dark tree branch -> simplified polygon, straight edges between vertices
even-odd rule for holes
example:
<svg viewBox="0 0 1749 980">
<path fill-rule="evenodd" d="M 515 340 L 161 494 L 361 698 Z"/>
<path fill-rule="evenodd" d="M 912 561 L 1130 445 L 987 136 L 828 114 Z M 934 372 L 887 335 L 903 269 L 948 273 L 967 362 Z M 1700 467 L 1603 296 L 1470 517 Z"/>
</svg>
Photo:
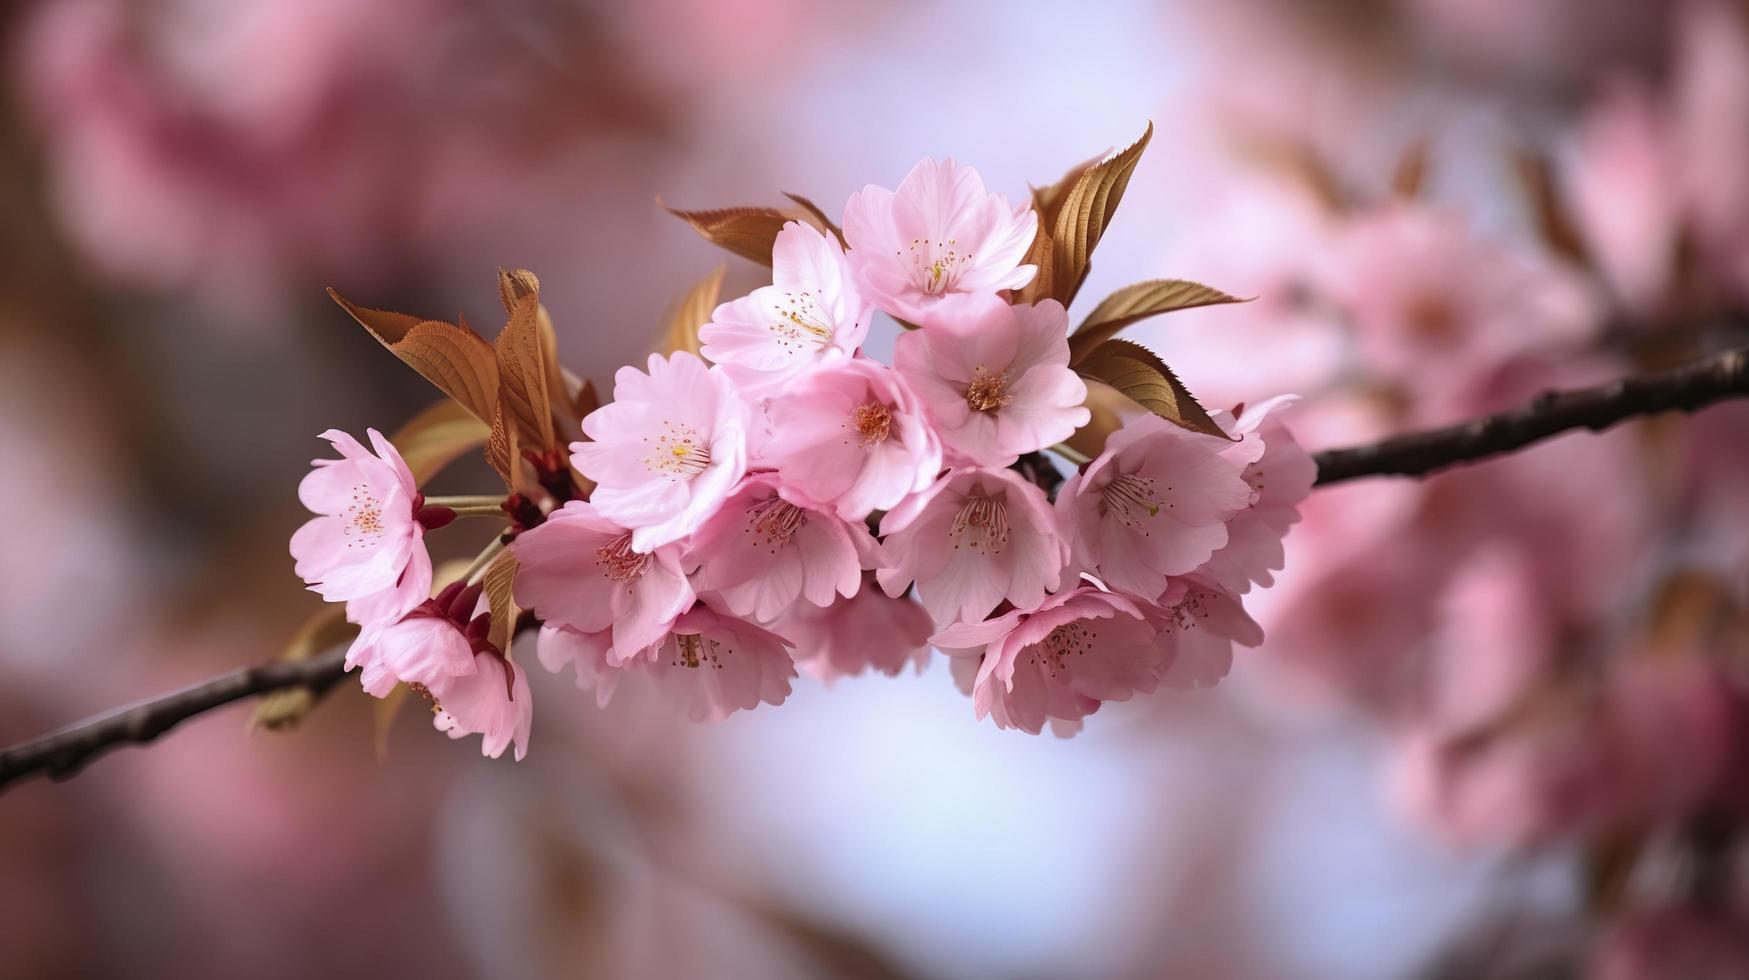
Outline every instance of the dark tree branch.
<svg viewBox="0 0 1749 980">
<path fill-rule="evenodd" d="M 1667 370 L 1587 388 L 1545 392 L 1523 407 L 1452 426 L 1396 436 L 1373 444 L 1316 452 L 1319 487 L 1369 476 L 1418 476 L 1517 450 L 1560 433 L 1580 428 L 1601 431 L 1630 418 L 1675 410 L 1694 411 L 1724 399 L 1749 396 L 1749 348 L 1737 348 Z"/>
<path fill-rule="evenodd" d="M 1316 452 L 1319 486 L 1370 476 L 1416 476 L 1510 452 L 1565 431 L 1582 428 L 1602 430 L 1633 417 L 1675 410 L 1691 411 L 1728 398 L 1749 396 L 1749 348 L 1738 348 L 1676 368 L 1589 388 L 1544 393 L 1524 407 L 1455 426 L 1402 435 L 1374 444 Z M 149 742 L 188 718 L 238 700 L 304 686 L 318 697 L 343 678 L 343 649 L 306 661 L 273 663 L 234 671 L 201 684 L 92 719 L 0 752 L 0 789 L 31 775 L 44 774 L 55 780 L 70 777 L 97 756 L 122 744 Z M 1049 490 L 1061 479 L 1048 462 L 1031 453 L 1016 466 L 1023 475 Z"/>
<path fill-rule="evenodd" d="M 18 780 L 40 773 L 57 780 L 71 777 L 102 753 L 126 743 L 148 744 L 184 720 L 232 702 L 301 686 L 319 697 L 343 677 L 344 646 L 309 660 L 276 662 L 239 669 L 173 693 L 146 700 L 0 751 L 0 790 Z"/>
</svg>

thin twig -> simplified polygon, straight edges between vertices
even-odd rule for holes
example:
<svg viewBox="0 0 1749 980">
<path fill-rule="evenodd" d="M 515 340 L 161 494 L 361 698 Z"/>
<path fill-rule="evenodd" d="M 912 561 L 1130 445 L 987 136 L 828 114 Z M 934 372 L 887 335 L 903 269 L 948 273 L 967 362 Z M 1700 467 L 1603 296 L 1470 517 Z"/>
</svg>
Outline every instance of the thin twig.
<svg viewBox="0 0 1749 980">
<path fill-rule="evenodd" d="M 1370 476 L 1420 476 L 1455 465 L 1471 463 L 1519 449 L 1563 432 L 1580 428 L 1601 431 L 1630 418 L 1675 410 L 1691 412 L 1725 399 L 1749 396 L 1749 348 L 1737 348 L 1667 370 L 1586 388 L 1546 392 L 1519 408 L 1452 426 L 1401 435 L 1372 444 L 1316 452 L 1319 486 Z"/>
<path fill-rule="evenodd" d="M 1407 434 L 1372 444 L 1315 453 L 1319 469 L 1318 486 L 1370 476 L 1415 476 L 1509 452 L 1565 431 L 1582 428 L 1602 430 L 1629 418 L 1674 410 L 1692 411 L 1727 398 L 1749 397 L 1749 348 L 1738 348 L 1674 369 L 1588 388 L 1546 393 L 1523 407 L 1451 427 Z M 303 685 L 319 696 L 343 677 L 343 649 L 324 656 L 300 662 L 278 662 L 238 670 L 195 686 L 80 723 L 0 752 L 0 789 L 34 774 L 66 779 L 102 753 L 122 744 L 150 742 L 185 719 L 235 701 Z M 1061 477 L 1041 459 L 1023 458 L 1021 472 L 1042 485 L 1052 484 Z"/>
<path fill-rule="evenodd" d="M 344 646 L 321 656 L 299 661 L 281 661 L 235 670 L 187 688 L 128 706 L 1 751 L 0 756 L 0 790 L 20 779 L 39 773 L 56 780 L 72 777 L 97 756 L 122 744 L 151 742 L 186 719 L 235 701 L 291 688 L 306 687 L 319 697 L 343 677 Z"/>
</svg>

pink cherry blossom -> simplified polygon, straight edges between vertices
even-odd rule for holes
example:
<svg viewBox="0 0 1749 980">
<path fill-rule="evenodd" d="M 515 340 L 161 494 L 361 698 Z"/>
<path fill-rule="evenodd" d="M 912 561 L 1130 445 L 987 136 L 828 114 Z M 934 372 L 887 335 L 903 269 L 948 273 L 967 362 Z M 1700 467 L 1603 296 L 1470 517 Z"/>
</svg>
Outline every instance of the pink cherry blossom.
<svg viewBox="0 0 1749 980">
<path fill-rule="evenodd" d="M 838 597 L 855 595 L 861 583 L 861 571 L 878 546 L 861 521 L 846 521 L 832 510 L 779 483 L 777 476 L 767 473 L 747 477 L 720 510 L 689 542 L 686 565 L 693 570 L 693 586 L 701 592 L 716 592 L 728 611 L 768 623 L 802 598 L 816 606 L 828 606 Z"/>
<path fill-rule="evenodd" d="M 1166 589 L 1168 576 L 1190 573 L 1228 542 L 1227 522 L 1251 501 L 1252 489 L 1242 476 L 1243 464 L 1225 455 L 1235 445 L 1217 437 L 1191 432 L 1150 414 L 1132 418 L 1109 438 L 1103 453 L 1059 489 L 1056 506 L 1077 569 L 1094 575 L 1114 589 L 1146 598 L 1156 598 Z"/>
<path fill-rule="evenodd" d="M 1232 665 L 1234 644 L 1255 648 L 1264 641 L 1264 632 L 1245 610 L 1238 596 L 1209 583 L 1192 577 L 1173 581 L 1158 604 L 1164 615 L 1156 618 L 1156 625 L 1171 650 L 1170 662 L 1160 679 L 1167 687 L 1181 690 L 1196 687 L 1211 687 L 1227 675 Z"/>
<path fill-rule="evenodd" d="M 883 536 L 878 581 L 890 596 L 899 596 L 914 581 L 920 599 L 938 625 L 981 620 L 1005 599 L 1020 608 L 1034 608 L 1058 585 L 1069 554 L 1043 492 L 1008 469 L 953 469 L 925 491 L 912 496 L 885 515 L 881 527 Z"/>
<path fill-rule="evenodd" d="M 905 333 L 895 345 L 894 368 L 919 396 L 950 458 L 987 466 L 1007 466 L 1023 453 L 1039 450 L 1065 440 L 1089 420 L 1086 385 L 1069 366 L 1066 311 L 1056 300 L 1014 307 L 995 299 L 967 299 L 944 304 L 936 310 L 943 319 L 926 321 L 926 329 Z"/>
<path fill-rule="evenodd" d="M 1000 729 L 1016 728 L 1038 735 L 1049 718 L 1076 723 L 1110 700 L 1126 700 L 1135 692 L 1153 692 L 1163 670 L 1170 664 L 1171 652 L 1155 625 L 1161 614 L 1128 599 L 1085 585 L 1046 598 L 1038 607 L 1017 609 L 993 620 L 952 626 L 932 637 L 930 641 L 954 658 L 974 658 L 979 665 L 971 688 L 977 718 L 992 717 Z"/>
<path fill-rule="evenodd" d="M 416 684 L 428 689 L 440 688 L 451 677 L 473 673 L 477 669 L 471 643 L 462 628 L 444 615 L 434 599 L 429 610 L 423 607 L 394 622 L 364 627 L 349 649 L 345 663 L 346 669 L 361 668 L 362 689 L 373 696 L 384 697 L 399 683 Z"/>
<path fill-rule="evenodd" d="M 1354 323 L 1360 356 L 1369 368 L 1387 377 L 1415 377 L 1423 397 L 1438 396 L 1446 381 L 1458 382 L 1473 376 L 1476 370 L 1525 352 L 1584 341 L 1600 326 L 1603 305 L 1595 288 L 1576 271 L 1537 252 L 1506 247 L 1478 236 L 1462 215 L 1420 205 L 1401 204 L 1364 213 L 1342 226 L 1315 272 L 1321 286 Z M 1436 358 L 1445 368 L 1429 375 L 1419 369 Z"/>
<path fill-rule="evenodd" d="M 453 677 L 441 687 L 431 691 L 436 703 L 433 726 L 455 740 L 474 734 L 482 734 L 482 755 L 496 759 L 514 742 L 514 758 L 519 761 L 525 757 L 531 728 L 533 708 L 526 673 L 494 650 L 474 654 L 477 668 L 474 673 Z"/>
<path fill-rule="evenodd" d="M 619 680 L 627 673 L 611 656 L 612 648 L 611 634 L 607 631 L 584 633 L 567 627 L 542 624 L 537 640 L 537 658 L 549 672 L 560 673 L 567 664 L 574 668 L 576 685 L 580 690 L 594 691 L 597 707 L 607 707 L 616 691 Z"/>
<path fill-rule="evenodd" d="M 731 381 L 690 353 L 677 352 L 667 357 L 651 354 L 647 373 L 626 365 L 615 376 L 614 401 L 585 417 L 581 426 L 591 441 L 571 444 L 576 469 L 598 484 L 590 499 L 601 515 L 633 530 L 632 547 L 643 554 L 692 534 L 717 510 L 746 470 L 749 410 Z"/>
<path fill-rule="evenodd" d="M 802 222 L 789 222 L 777 235 L 772 254 L 773 283 L 739 299 L 720 305 L 700 331 L 701 355 L 719 366 L 747 397 L 757 399 L 781 392 L 788 383 L 822 365 L 851 358 L 865 338 L 873 311 L 863 303 L 837 240 Z"/>
<path fill-rule="evenodd" d="M 330 429 L 322 434 L 341 454 L 340 460 L 317 459 L 299 487 L 300 501 L 317 515 L 295 532 L 290 542 L 296 573 L 327 601 L 348 601 L 348 619 L 363 624 L 391 621 L 428 598 L 433 570 L 423 540 L 424 528 L 419 519 L 423 502 L 416 481 L 398 451 L 373 428 L 367 431 L 374 454 L 345 432 Z"/>
<path fill-rule="evenodd" d="M 695 594 L 682 569 L 682 544 L 672 543 L 643 554 L 632 550 L 632 532 L 603 516 L 592 503 L 574 500 L 549 516 L 544 523 L 520 534 L 513 545 L 520 566 L 514 588 L 517 604 L 534 611 L 545 623 L 581 633 L 608 632 L 615 661 L 627 660 L 663 638 L 674 620 L 692 604 Z"/>
<path fill-rule="evenodd" d="M 1019 288 L 1032 281 L 1037 268 L 1022 263 L 1035 235 L 1037 218 L 1028 201 L 1012 207 L 1003 196 L 988 193 L 976 169 L 956 165 L 953 160 L 925 159 L 917 164 L 894 192 L 871 184 L 848 199 L 843 216 L 844 233 L 850 247 L 848 257 L 862 287 L 876 305 L 892 315 L 921 323 L 943 298 L 967 294 L 993 295 L 999 290 Z"/>
<path fill-rule="evenodd" d="M 398 683 L 404 683 L 433 703 L 435 727 L 456 739 L 471 734 L 484 734 L 483 754 L 495 758 L 514 740 L 517 760 L 524 757 L 533 709 L 526 678 L 488 638 L 492 615 L 483 609 L 482 585 L 457 582 L 394 623 L 365 627 L 348 652 L 345 668 L 361 667 L 361 682 L 366 693 L 385 698 Z"/>
<path fill-rule="evenodd" d="M 875 510 L 889 510 L 906 496 L 926 488 L 940 473 L 942 461 L 941 445 L 911 390 L 891 368 L 863 357 L 809 375 L 768 404 L 766 413 L 773 431 L 760 450 L 762 462 L 776 467 L 784 483 L 818 500 L 833 502 L 840 517 L 859 521 Z"/>
<path fill-rule="evenodd" d="M 824 607 L 803 603 L 795 604 L 773 627 L 794 643 L 793 657 L 801 670 L 827 683 L 871 669 L 895 677 L 910 663 L 921 673 L 930 656 L 929 637 L 934 627 L 924 608 L 907 597 L 889 597 L 878 586 L 872 574 L 866 574 L 857 594 Z"/>
<path fill-rule="evenodd" d="M 1317 465 L 1274 413 L 1296 401 L 1292 396 L 1281 396 L 1244 409 L 1237 420 L 1219 419 L 1230 434 L 1242 437 L 1242 441 L 1223 450 L 1223 456 L 1243 467 L 1241 476 L 1251 489 L 1251 502 L 1226 522 L 1227 540 L 1199 570 L 1199 574 L 1232 593 L 1245 594 L 1253 584 L 1273 585 L 1273 572 L 1285 568 L 1284 540 L 1291 526 L 1299 521 L 1298 505 L 1310 492 L 1317 475 Z"/>
<path fill-rule="evenodd" d="M 796 671 L 785 638 L 713 606 L 707 597 L 678 619 L 665 639 L 640 658 L 621 668 L 650 675 L 663 695 L 690 721 L 719 723 L 737 710 L 750 710 L 762 703 L 780 705 L 787 697 Z"/>
</svg>

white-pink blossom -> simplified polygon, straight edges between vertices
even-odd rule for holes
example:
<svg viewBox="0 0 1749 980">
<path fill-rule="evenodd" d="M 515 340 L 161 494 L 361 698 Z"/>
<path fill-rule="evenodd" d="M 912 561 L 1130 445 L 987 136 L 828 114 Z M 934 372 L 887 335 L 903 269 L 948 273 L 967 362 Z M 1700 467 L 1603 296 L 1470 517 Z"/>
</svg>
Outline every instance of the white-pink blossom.
<svg viewBox="0 0 1749 980">
<path fill-rule="evenodd" d="M 762 703 L 779 705 L 788 697 L 796 672 L 785 638 L 712 605 L 708 596 L 677 620 L 666 638 L 641 658 L 622 667 L 650 675 L 664 698 L 691 721 L 717 723 L 738 710 L 750 710 Z"/>
<path fill-rule="evenodd" d="M 870 184 L 847 201 L 843 217 L 844 235 L 850 247 L 848 258 L 864 291 L 877 306 L 895 316 L 921 323 L 943 298 L 969 294 L 992 296 L 999 290 L 1021 288 L 1033 280 L 1037 268 L 1023 262 L 1036 232 L 1037 216 L 1027 201 L 1012 207 L 1002 195 L 988 193 L 976 169 L 927 158 L 916 165 L 894 191 Z"/>
<path fill-rule="evenodd" d="M 865 574 L 861 587 L 854 595 L 823 607 L 797 602 L 772 628 L 794 643 L 792 656 L 801 670 L 827 683 L 871 669 L 895 677 L 910 663 L 921 673 L 930 656 L 929 637 L 934 627 L 924 608 L 908 597 L 890 597 L 879 587 L 872 574 Z"/>
<path fill-rule="evenodd" d="M 1172 647 L 1157 627 L 1163 614 L 1149 605 L 1085 585 L 1050 596 L 1037 606 L 1016 609 L 992 620 L 954 625 L 932 637 L 930 641 L 957 660 L 969 659 L 978 666 L 970 687 L 977 718 L 992 717 L 999 728 L 1017 728 L 1037 735 L 1052 718 L 1074 726 L 1108 700 L 1126 700 L 1136 692 L 1150 693 L 1172 661 Z"/>
<path fill-rule="evenodd" d="M 924 329 L 905 333 L 895 345 L 895 369 L 921 400 L 950 460 L 1005 467 L 1021 455 L 1064 441 L 1089 420 L 1086 385 L 1069 366 L 1066 311 L 1056 300 L 1015 307 L 994 298 L 960 300 L 942 304 Z"/>
<path fill-rule="evenodd" d="M 878 580 L 889 595 L 898 596 L 914 581 L 921 601 L 937 624 L 980 620 L 1005 600 L 1020 608 L 1035 608 L 1059 583 L 1069 555 L 1044 492 L 1008 469 L 956 468 L 885 515 Z"/>
<path fill-rule="evenodd" d="M 1168 576 L 1188 574 L 1228 542 L 1226 522 L 1251 502 L 1252 489 L 1241 476 L 1243 465 L 1223 455 L 1233 444 L 1214 436 L 1189 431 L 1148 414 L 1131 419 L 1109 438 L 1101 455 L 1059 488 L 1056 507 L 1078 571 L 1089 572 L 1117 591 L 1153 599 L 1166 589 Z"/>
<path fill-rule="evenodd" d="M 715 512 L 746 471 L 749 412 L 744 400 L 727 376 L 709 369 L 696 355 L 680 351 L 668 356 L 650 355 L 647 373 L 626 365 L 615 376 L 614 400 L 583 419 L 582 428 L 591 441 L 572 443 L 573 463 L 581 473 L 598 484 L 590 499 L 603 516 L 633 530 L 633 548 L 642 553 L 692 534 Z"/>
<path fill-rule="evenodd" d="M 1254 583 L 1269 587 L 1274 581 L 1272 573 L 1285 567 L 1284 537 L 1299 518 L 1298 504 L 1309 494 L 1317 475 L 1317 465 L 1275 413 L 1297 400 L 1292 396 L 1280 396 L 1242 409 L 1236 421 L 1223 413 L 1218 419 L 1231 435 L 1243 438 L 1222 451 L 1227 458 L 1243 468 L 1241 476 L 1251 489 L 1251 502 L 1226 521 L 1227 543 L 1213 553 L 1197 572 L 1228 591 L 1244 595 Z"/>
<path fill-rule="evenodd" d="M 1245 610 L 1239 597 L 1216 586 L 1193 577 L 1171 582 L 1157 606 L 1164 614 L 1156 623 L 1172 652 L 1170 665 L 1161 676 L 1161 683 L 1175 689 L 1212 686 L 1227 675 L 1232 665 L 1234 644 L 1252 648 L 1262 645 L 1264 634 L 1262 628 Z"/>
<path fill-rule="evenodd" d="M 777 468 L 783 481 L 817 500 L 833 504 L 841 517 L 859 521 L 875 510 L 889 510 L 907 495 L 924 489 L 941 473 L 942 448 L 915 395 L 891 368 L 869 359 L 858 358 L 808 375 L 768 404 L 766 414 L 773 432 L 760 449 L 762 463 Z"/>
<path fill-rule="evenodd" d="M 531 610 L 546 623 L 583 633 L 609 632 L 615 660 L 628 659 L 660 640 L 673 622 L 694 601 L 694 591 L 683 571 L 681 543 L 659 546 L 649 552 L 633 551 L 631 531 L 603 516 L 591 502 L 572 501 L 550 515 L 544 523 L 519 535 L 513 545 L 520 567 L 513 586 L 518 605 Z"/>
<path fill-rule="evenodd" d="M 750 398 L 757 399 L 780 393 L 791 382 L 815 368 L 852 357 L 867 335 L 872 309 L 863 302 L 837 240 L 804 223 L 790 222 L 777 234 L 772 253 L 772 284 L 716 308 L 709 322 L 700 329 L 701 354 L 716 365 Z"/>
<path fill-rule="evenodd" d="M 775 474 L 763 473 L 747 477 L 723 506 L 688 543 L 686 566 L 692 570 L 693 585 L 699 592 L 716 592 L 729 612 L 768 623 L 800 600 L 822 607 L 857 593 L 863 567 L 873 558 L 877 545 L 862 521 L 846 521 L 829 508 L 780 483 Z"/>
<path fill-rule="evenodd" d="M 423 539 L 425 529 L 419 518 L 424 503 L 413 475 L 393 445 L 373 428 L 367 431 L 374 453 L 345 432 L 330 429 L 322 434 L 342 456 L 339 460 L 317 459 L 299 487 L 300 502 L 318 515 L 295 531 L 290 543 L 296 573 L 327 601 L 348 601 L 348 619 L 363 624 L 390 622 L 428 598 L 433 570 Z"/>
</svg>

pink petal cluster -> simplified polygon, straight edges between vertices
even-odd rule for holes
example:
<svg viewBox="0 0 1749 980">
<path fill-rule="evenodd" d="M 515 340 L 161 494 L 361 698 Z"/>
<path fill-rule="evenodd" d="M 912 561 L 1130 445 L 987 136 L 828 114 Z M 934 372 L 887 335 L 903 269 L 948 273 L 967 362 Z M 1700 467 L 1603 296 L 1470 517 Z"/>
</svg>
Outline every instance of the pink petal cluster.
<svg viewBox="0 0 1749 980">
<path fill-rule="evenodd" d="M 348 603 L 348 619 L 362 625 L 396 617 L 427 599 L 432 580 L 432 565 L 423 541 L 424 528 L 419 519 L 424 500 L 409 469 L 396 449 L 375 429 L 367 431 L 374 453 L 344 431 L 330 430 L 322 434 L 340 454 L 340 460 L 317 460 L 298 488 L 301 503 L 316 514 L 293 535 L 290 546 L 298 576 L 326 600 Z"/>
<path fill-rule="evenodd" d="M 800 669 L 819 679 L 926 667 L 932 644 L 949 649 L 980 717 L 1010 729 L 1071 733 L 1103 703 L 1158 689 L 1210 686 L 1229 671 L 1233 647 L 1262 641 L 1238 596 L 1282 567 L 1281 541 L 1311 483 L 1311 462 L 1280 421 L 1284 399 L 1221 416 L 1229 437 L 1192 432 L 1141 410 L 1109 438 L 1099 457 L 1062 483 L 1046 455 L 1090 422 L 1088 386 L 1070 365 L 1068 312 L 1054 299 L 1021 304 L 1005 292 L 1027 284 L 1035 214 L 988 193 L 973 169 L 926 160 L 893 192 L 868 187 L 846 205 L 846 248 L 814 227 L 791 221 L 775 236 L 771 284 L 719 306 L 701 332 L 701 356 L 679 351 L 617 372 L 612 400 L 584 417 L 569 460 L 593 488 L 583 500 L 540 483 L 554 499 L 507 498 L 515 606 L 540 622 L 536 658 L 606 705 L 628 687 L 642 688 L 692 721 L 713 722 L 787 698 Z M 421 497 L 400 458 L 377 436 L 376 455 L 334 434 L 344 459 L 321 464 L 306 481 L 305 501 L 321 515 L 293 540 L 299 572 L 330 599 L 359 603 L 388 589 L 348 659 L 373 695 L 405 683 L 433 700 L 440 730 L 482 733 L 488 754 L 526 743 L 530 702 L 525 674 L 486 641 L 491 616 L 475 609 L 479 585 L 453 585 L 431 600 Z M 891 366 L 863 351 L 875 307 L 917 324 L 898 340 Z"/>
<path fill-rule="evenodd" d="M 1037 268 L 1023 262 L 1036 232 L 1037 215 L 1026 201 L 1012 207 L 1003 196 L 989 193 L 976 169 L 927 158 L 917 164 L 894 191 L 872 185 L 851 196 L 843 212 L 844 235 L 850 247 L 849 260 L 861 285 L 877 306 L 894 316 L 922 323 L 939 303 L 958 296 L 992 296 L 1002 290 L 1018 289 L 1032 281 Z"/>
</svg>

